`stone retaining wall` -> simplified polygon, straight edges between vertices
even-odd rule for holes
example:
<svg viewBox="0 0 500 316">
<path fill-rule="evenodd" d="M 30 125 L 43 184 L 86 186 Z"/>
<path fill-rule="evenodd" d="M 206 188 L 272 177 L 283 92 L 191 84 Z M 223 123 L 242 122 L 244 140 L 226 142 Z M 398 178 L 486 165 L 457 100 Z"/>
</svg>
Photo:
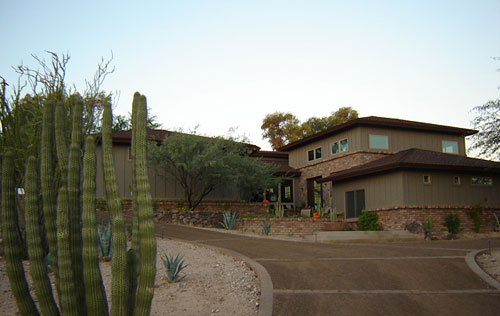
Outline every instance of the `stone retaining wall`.
<svg viewBox="0 0 500 316">
<path fill-rule="evenodd" d="M 238 229 L 242 229 L 250 232 L 261 233 L 262 231 L 262 221 L 272 224 L 271 228 L 270 235 L 286 235 L 290 234 L 297 235 L 306 235 L 311 234 L 316 231 L 323 231 L 342 230 L 345 228 L 350 227 L 357 228 L 357 223 L 344 223 L 340 221 L 332 222 L 326 218 L 315 219 L 309 218 L 281 218 L 283 219 L 275 218 L 242 218 L 239 222 L 240 225 Z"/>
<path fill-rule="evenodd" d="M 459 216 L 463 232 L 472 232 L 475 224 L 468 214 L 470 207 L 430 206 L 423 207 L 409 206 L 403 206 L 401 207 L 374 210 L 379 214 L 379 222 L 382 226 L 384 230 L 409 230 L 415 233 L 422 233 L 423 229 L 423 225 L 426 216 L 430 216 L 435 230 L 444 226 L 446 216 L 451 213 L 456 214 Z M 496 221 L 493 214 L 495 212 L 500 212 L 500 208 L 485 208 L 480 216 L 481 220 L 480 232 L 486 232 L 493 231 Z"/>
</svg>

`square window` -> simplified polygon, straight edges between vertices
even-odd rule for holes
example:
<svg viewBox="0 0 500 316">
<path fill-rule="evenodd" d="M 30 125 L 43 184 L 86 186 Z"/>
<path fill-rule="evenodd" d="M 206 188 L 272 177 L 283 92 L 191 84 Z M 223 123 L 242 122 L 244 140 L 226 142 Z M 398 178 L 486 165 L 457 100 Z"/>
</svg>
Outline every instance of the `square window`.
<svg viewBox="0 0 500 316">
<path fill-rule="evenodd" d="M 320 159 L 322 157 L 321 153 L 322 155 L 321 150 L 321 146 L 320 148 L 316 148 L 315 151 L 315 159 Z"/>
<path fill-rule="evenodd" d="M 429 175 L 424 175 L 423 178 L 423 183 L 426 184 L 431 184 L 431 176 Z"/>
<path fill-rule="evenodd" d="M 461 180 L 460 176 L 454 176 L 453 179 L 453 184 L 455 185 L 459 185 L 461 184 Z"/>
<path fill-rule="evenodd" d="M 458 142 L 456 141 L 442 141 L 442 151 L 443 153 L 447 153 L 458 154 Z"/>
<path fill-rule="evenodd" d="M 314 159 L 314 152 L 315 151 L 311 150 L 309 151 L 308 152 L 308 161 L 313 161 Z"/>
<path fill-rule="evenodd" d="M 370 148 L 379 149 L 388 149 L 388 136 L 384 135 L 369 135 L 369 146 Z"/>
<path fill-rule="evenodd" d="M 340 141 L 340 152 L 347 152 L 348 150 L 348 140 L 346 139 Z"/>
<path fill-rule="evenodd" d="M 339 153 L 340 149 L 339 147 L 339 143 L 337 142 L 333 143 L 332 144 L 332 154 L 336 154 Z"/>
</svg>

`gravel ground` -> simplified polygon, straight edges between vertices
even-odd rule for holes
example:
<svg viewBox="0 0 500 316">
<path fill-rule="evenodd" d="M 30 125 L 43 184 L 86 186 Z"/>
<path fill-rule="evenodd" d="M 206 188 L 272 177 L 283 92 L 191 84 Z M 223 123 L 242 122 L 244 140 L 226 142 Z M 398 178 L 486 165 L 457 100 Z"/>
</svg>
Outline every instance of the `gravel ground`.
<svg viewBox="0 0 500 316">
<path fill-rule="evenodd" d="M 487 252 L 481 254 L 476 257 L 476 261 L 484 271 L 488 273 L 493 278 L 500 282 L 500 249 L 493 249 L 490 254 Z"/>
<path fill-rule="evenodd" d="M 234 258 L 204 247 L 182 242 L 165 239 L 157 239 L 157 271 L 151 315 L 179 316 L 204 315 L 225 315 L 246 316 L 257 315 L 260 292 L 259 282 L 255 274 L 246 263 Z M 17 315 L 17 308 L 6 275 L 4 258 L 0 256 L 0 315 Z M 181 282 L 169 284 L 164 277 L 165 269 L 161 258 L 164 254 L 173 255 L 182 254 L 187 265 L 182 274 L 186 276 Z M 101 262 L 101 270 L 108 295 L 108 301 L 111 290 L 111 262 Z M 29 263 L 25 262 L 25 271 L 29 271 Z M 28 281 L 31 285 L 31 279 L 29 273 L 27 273 Z"/>
</svg>

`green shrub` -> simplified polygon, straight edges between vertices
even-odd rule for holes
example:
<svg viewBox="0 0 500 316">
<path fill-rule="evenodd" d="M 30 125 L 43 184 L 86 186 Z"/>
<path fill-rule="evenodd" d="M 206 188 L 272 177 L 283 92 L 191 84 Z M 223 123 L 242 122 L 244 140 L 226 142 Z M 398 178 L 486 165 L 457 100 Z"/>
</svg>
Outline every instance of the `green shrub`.
<svg viewBox="0 0 500 316">
<path fill-rule="evenodd" d="M 224 210 L 223 215 L 222 222 L 219 223 L 223 226 L 222 227 L 228 230 L 232 230 L 236 229 L 237 224 L 238 214 L 237 212 L 225 211 Z"/>
<path fill-rule="evenodd" d="M 473 220 L 474 224 L 474 232 L 479 233 L 480 231 L 480 227 L 481 223 L 480 220 L 480 216 L 483 211 L 483 207 L 480 202 L 479 204 L 471 205 L 469 212 L 468 213 L 469 217 Z"/>
<path fill-rule="evenodd" d="M 376 212 L 372 211 L 366 211 L 362 210 L 362 214 L 358 219 L 358 223 L 360 230 L 365 231 L 377 231 L 382 230 L 382 228 L 378 223 L 378 215 Z"/>
<path fill-rule="evenodd" d="M 165 267 L 166 273 L 166 277 L 169 283 L 173 283 L 181 281 L 186 277 L 184 276 L 180 277 L 179 273 L 189 265 L 184 265 L 184 261 L 183 257 L 179 254 L 176 255 L 178 256 L 169 256 L 165 254 L 162 258 Z"/>
<path fill-rule="evenodd" d="M 449 213 L 445 218 L 445 226 L 448 230 L 452 238 L 461 230 L 461 224 L 459 216 L 457 214 Z"/>
<path fill-rule="evenodd" d="M 265 220 L 261 221 L 262 227 L 262 234 L 265 235 L 269 235 L 269 234 L 271 230 L 272 224 L 269 222 L 268 224 Z"/>
</svg>

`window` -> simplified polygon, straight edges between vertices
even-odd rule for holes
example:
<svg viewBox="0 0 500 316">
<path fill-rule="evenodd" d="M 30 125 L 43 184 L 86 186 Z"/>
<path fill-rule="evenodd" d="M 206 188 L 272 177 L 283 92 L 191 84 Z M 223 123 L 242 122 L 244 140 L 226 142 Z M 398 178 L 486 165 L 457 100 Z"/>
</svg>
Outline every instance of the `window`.
<svg viewBox="0 0 500 316">
<path fill-rule="evenodd" d="M 348 150 L 348 143 L 347 139 L 345 139 L 340 141 L 340 152 L 347 152 Z"/>
<path fill-rule="evenodd" d="M 424 175 L 423 178 L 423 183 L 426 184 L 431 184 L 431 176 L 429 175 Z"/>
<path fill-rule="evenodd" d="M 455 185 L 459 185 L 461 184 L 461 180 L 460 176 L 454 176 L 453 179 L 453 184 Z"/>
<path fill-rule="evenodd" d="M 281 195 L 281 202 L 286 203 L 292 203 L 293 201 L 293 180 L 288 179 L 284 179 L 280 185 Z"/>
<path fill-rule="evenodd" d="M 388 136 L 382 135 L 369 135 L 369 146 L 370 148 L 379 149 L 388 149 Z"/>
<path fill-rule="evenodd" d="M 346 139 L 345 139 L 332 143 L 332 154 L 336 154 L 340 152 L 347 152 L 348 150 L 348 140 Z"/>
<path fill-rule="evenodd" d="M 349 191 L 345 193 L 346 205 L 346 218 L 356 218 L 360 216 L 365 208 L 365 193 L 364 188 L 363 190 Z"/>
<path fill-rule="evenodd" d="M 320 159 L 322 156 L 322 151 L 321 147 L 320 147 L 313 150 L 309 150 L 308 153 L 308 161 L 312 161 L 316 159 Z"/>
<path fill-rule="evenodd" d="M 458 154 L 458 142 L 456 141 L 442 141 L 442 151 L 443 153 L 447 153 Z"/>
<path fill-rule="evenodd" d="M 492 178 L 490 177 L 472 177 L 471 181 L 472 185 L 492 185 Z"/>
<path fill-rule="evenodd" d="M 336 154 L 340 152 L 339 144 L 338 142 L 334 142 L 333 144 L 332 142 L 332 154 Z"/>
</svg>

